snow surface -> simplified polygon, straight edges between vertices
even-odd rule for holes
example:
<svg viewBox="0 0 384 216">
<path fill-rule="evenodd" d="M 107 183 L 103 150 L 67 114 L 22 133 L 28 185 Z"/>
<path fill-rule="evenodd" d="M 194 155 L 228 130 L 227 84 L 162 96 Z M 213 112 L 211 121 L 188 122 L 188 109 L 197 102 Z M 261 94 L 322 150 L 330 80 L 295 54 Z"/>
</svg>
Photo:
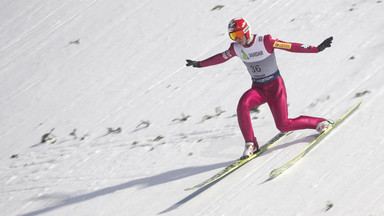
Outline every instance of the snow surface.
<svg viewBox="0 0 384 216">
<path fill-rule="evenodd" d="M 0 115 L 1 126 L 0 209 L 2 215 L 280 215 L 359 215 L 375 216 L 384 215 L 384 142 L 382 138 L 384 114 L 383 62 L 384 4 L 381 0 L 322 0 L 292 0 L 178 1 L 120 0 L 112 1 L 90 0 L 79 1 L 3 0 L 0 4 Z M 240 60 L 236 59 L 214 67 L 200 69 L 184 67 L 187 58 L 200 60 L 227 49 L 231 41 L 227 35 L 227 24 L 233 17 L 243 16 L 251 23 L 253 33 L 269 34 L 282 40 L 317 45 L 330 36 L 334 36 L 333 47 L 318 54 L 301 54 L 276 51 L 280 70 L 287 86 L 290 116 L 310 115 L 336 119 L 359 101 L 364 100 L 359 110 L 299 162 L 273 181 L 265 182 L 271 170 L 278 167 L 303 149 L 316 132 L 312 130 L 297 131 L 261 156 L 207 189 L 187 192 L 183 188 L 191 187 L 212 176 L 239 157 L 243 149 L 243 141 L 235 117 L 238 98 L 252 85 L 249 76 Z M 252 114 L 255 132 L 261 144 L 278 132 L 267 105 L 262 105 L 259 113 Z M 54 139 L 41 144 L 42 137 L 53 129 Z"/>
</svg>

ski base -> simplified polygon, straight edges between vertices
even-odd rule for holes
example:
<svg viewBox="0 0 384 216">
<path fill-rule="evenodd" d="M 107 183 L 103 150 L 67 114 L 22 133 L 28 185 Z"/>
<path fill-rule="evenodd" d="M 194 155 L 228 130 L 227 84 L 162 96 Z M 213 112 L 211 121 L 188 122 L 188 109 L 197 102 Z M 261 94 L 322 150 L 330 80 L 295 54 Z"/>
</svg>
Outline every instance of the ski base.
<svg viewBox="0 0 384 216">
<path fill-rule="evenodd" d="M 265 152 L 268 149 L 274 145 L 278 142 L 284 137 L 291 133 L 292 132 L 281 132 L 276 135 L 270 140 L 267 143 L 260 147 L 259 151 L 256 152 L 251 156 L 247 158 L 242 160 L 240 159 L 236 161 L 219 172 L 215 175 L 203 182 L 193 187 L 184 189 L 186 191 L 190 190 L 194 190 L 202 188 L 212 183 L 217 181 L 235 170 L 242 166 L 246 163 Z"/>
<path fill-rule="evenodd" d="M 352 108 L 339 119 L 329 128 L 321 134 L 313 141 L 303 150 L 298 154 L 279 168 L 275 169 L 271 172 L 267 181 L 274 179 L 296 163 L 324 138 L 325 137 L 336 127 L 339 125 L 347 118 L 359 107 L 362 102 L 361 100 L 359 103 Z"/>
</svg>

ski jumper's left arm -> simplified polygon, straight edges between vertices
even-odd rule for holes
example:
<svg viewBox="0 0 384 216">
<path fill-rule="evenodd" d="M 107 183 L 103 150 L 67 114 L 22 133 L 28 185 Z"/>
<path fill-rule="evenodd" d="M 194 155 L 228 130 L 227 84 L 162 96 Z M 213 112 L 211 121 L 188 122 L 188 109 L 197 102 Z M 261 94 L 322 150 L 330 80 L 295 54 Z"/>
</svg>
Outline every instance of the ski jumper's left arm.
<svg viewBox="0 0 384 216">
<path fill-rule="evenodd" d="M 306 45 L 299 43 L 287 42 L 283 41 L 273 38 L 269 35 L 265 35 L 264 38 L 264 43 L 266 50 L 270 53 L 271 53 L 275 50 L 273 49 L 278 49 L 285 50 L 290 52 L 305 53 L 318 53 L 319 51 L 317 47 L 316 46 L 312 46 Z"/>
</svg>

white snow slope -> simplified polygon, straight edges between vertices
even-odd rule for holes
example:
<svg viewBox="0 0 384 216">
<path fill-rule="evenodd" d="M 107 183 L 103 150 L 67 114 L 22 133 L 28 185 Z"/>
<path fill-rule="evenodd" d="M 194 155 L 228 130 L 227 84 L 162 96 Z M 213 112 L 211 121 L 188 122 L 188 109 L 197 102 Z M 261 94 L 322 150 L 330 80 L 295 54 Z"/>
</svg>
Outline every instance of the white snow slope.
<svg viewBox="0 0 384 216">
<path fill-rule="evenodd" d="M 0 115 L 1 146 L 0 215 L 282 215 L 358 215 L 375 216 L 384 215 L 384 142 L 382 138 L 384 114 L 383 60 L 384 4 L 381 0 L 322 0 L 279 0 L 191 1 L 169 0 L 158 1 L 140 0 L 87 0 L 81 1 L 3 0 L 0 4 Z M 227 24 L 233 17 L 244 16 L 251 24 L 253 33 L 269 34 L 282 40 L 317 45 L 330 36 L 335 37 L 332 47 L 318 54 L 299 54 L 276 50 L 279 67 L 287 87 L 290 116 L 308 115 L 319 116 L 335 120 L 359 101 L 363 99 L 362 107 L 299 162 L 273 181 L 265 182 L 271 170 L 280 166 L 304 148 L 314 138 L 315 130 L 297 131 L 261 156 L 205 190 L 185 192 L 184 188 L 193 186 L 210 177 L 240 156 L 244 145 L 235 114 L 238 100 L 251 85 L 250 77 L 238 57 L 215 67 L 197 69 L 184 66 L 186 58 L 201 60 L 227 49 L 231 41 L 227 34 Z M 259 113 L 252 114 L 255 133 L 260 143 L 264 143 L 278 132 L 267 105 L 262 105 Z M 49 136 L 57 139 L 41 143 L 42 137 L 53 129 Z"/>
</svg>

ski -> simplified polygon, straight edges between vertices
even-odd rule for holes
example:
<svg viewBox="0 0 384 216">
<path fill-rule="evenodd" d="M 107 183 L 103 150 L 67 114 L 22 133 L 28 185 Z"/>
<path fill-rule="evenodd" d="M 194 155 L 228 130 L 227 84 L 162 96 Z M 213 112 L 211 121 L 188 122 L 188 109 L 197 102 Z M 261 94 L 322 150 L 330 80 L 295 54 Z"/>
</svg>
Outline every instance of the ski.
<svg viewBox="0 0 384 216">
<path fill-rule="evenodd" d="M 278 142 L 284 137 L 291 133 L 292 132 L 279 132 L 279 133 L 266 143 L 260 147 L 259 151 L 255 152 L 252 156 L 246 159 L 240 160 L 240 159 L 236 161 L 219 172 L 215 175 L 203 182 L 193 187 L 184 189 L 186 191 L 190 190 L 194 190 L 202 188 L 222 178 L 237 169 L 256 157 L 262 154 L 263 153 Z"/>
<path fill-rule="evenodd" d="M 347 118 L 359 107 L 362 102 L 361 100 L 359 103 L 352 108 L 339 119 L 329 128 L 321 134 L 314 140 L 303 150 L 290 160 L 280 167 L 276 169 L 275 169 L 271 172 L 267 181 L 274 179 L 296 163 L 324 138 L 325 137 L 336 127 L 339 125 Z"/>
</svg>

